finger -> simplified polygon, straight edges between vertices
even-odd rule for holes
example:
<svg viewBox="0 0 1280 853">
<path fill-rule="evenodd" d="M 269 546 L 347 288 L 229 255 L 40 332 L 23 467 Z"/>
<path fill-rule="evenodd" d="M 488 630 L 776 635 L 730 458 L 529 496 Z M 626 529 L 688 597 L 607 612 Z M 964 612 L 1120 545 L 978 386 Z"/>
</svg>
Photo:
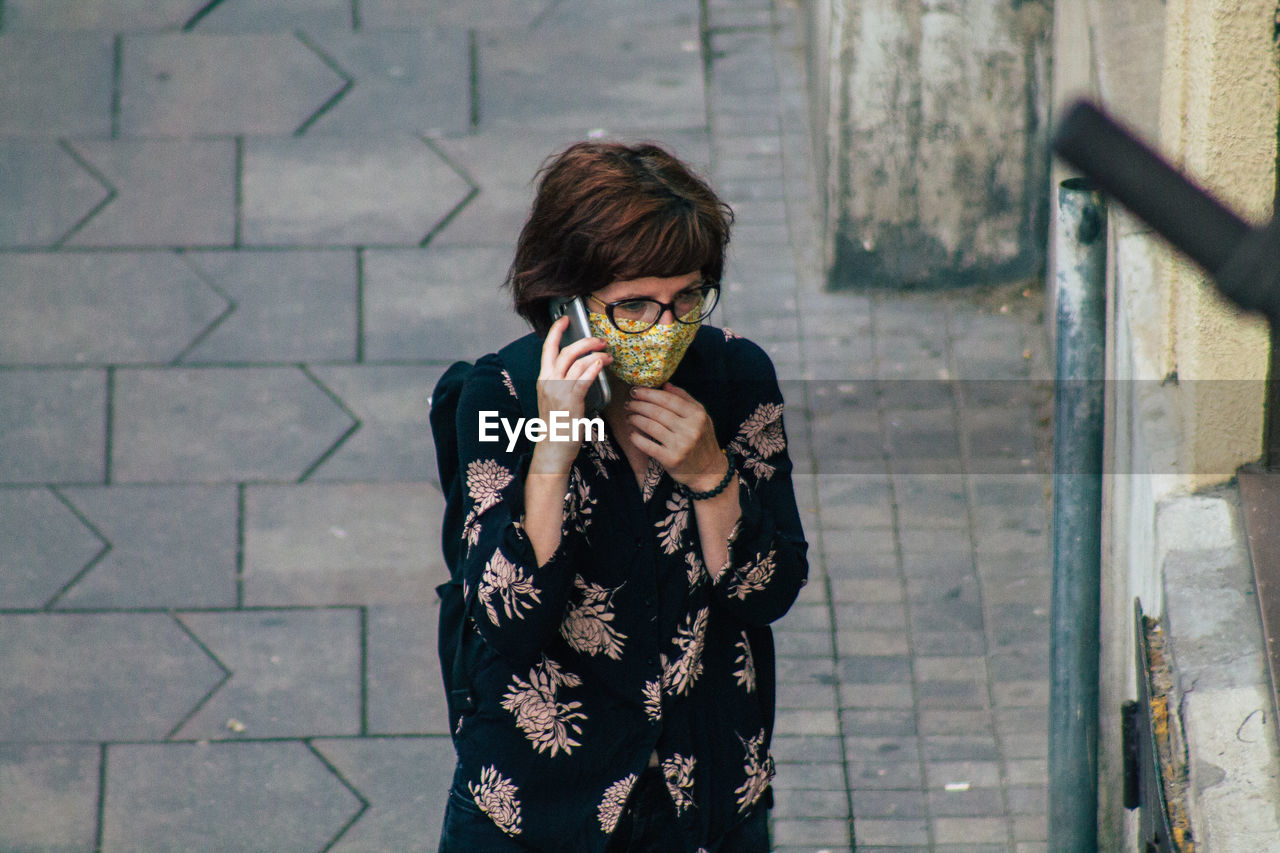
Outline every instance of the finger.
<svg viewBox="0 0 1280 853">
<path fill-rule="evenodd" d="M 551 376 L 555 368 L 555 362 L 563 335 L 569 324 L 569 319 L 567 315 L 559 318 L 553 322 L 544 341 L 541 353 L 540 376 L 545 378 Z"/>
<path fill-rule="evenodd" d="M 602 350 L 605 346 L 604 341 L 599 338 L 589 337 L 574 342 L 561 349 L 555 359 L 555 366 L 561 376 L 567 375 L 568 370 L 571 365 L 590 353 Z"/>
<path fill-rule="evenodd" d="M 612 361 L 612 357 L 607 353 L 602 352 L 590 354 L 573 362 L 565 372 L 564 378 L 568 380 L 578 380 L 588 372 L 594 369 L 594 373 L 598 373 L 600 368 Z"/>
<path fill-rule="evenodd" d="M 695 398 L 683 389 L 668 381 L 662 386 L 662 390 L 665 390 L 675 394 L 685 400 L 691 402 L 697 402 Z"/>
<path fill-rule="evenodd" d="M 674 393 L 663 388 L 636 387 L 632 394 L 633 399 L 659 406 L 682 417 L 689 417 L 694 415 L 700 407 L 691 397 L 687 401 Z"/>
<path fill-rule="evenodd" d="M 676 432 L 666 425 L 658 421 L 643 415 L 632 414 L 628 416 L 629 422 L 648 437 L 665 447 L 669 447 L 677 436 Z"/>
<path fill-rule="evenodd" d="M 632 399 L 626 403 L 626 408 L 629 413 L 640 415 L 659 422 L 671 429 L 676 429 L 680 419 L 680 415 L 655 403 L 647 402 L 636 399 Z"/>
<path fill-rule="evenodd" d="M 657 460 L 665 468 L 669 459 L 666 448 L 641 432 L 633 432 L 627 437 L 637 449 Z"/>
<path fill-rule="evenodd" d="M 576 380 L 574 390 L 575 395 L 581 395 L 584 400 L 589 389 L 595 381 L 606 364 L 605 360 L 602 359 L 591 362 L 581 376 Z"/>
</svg>

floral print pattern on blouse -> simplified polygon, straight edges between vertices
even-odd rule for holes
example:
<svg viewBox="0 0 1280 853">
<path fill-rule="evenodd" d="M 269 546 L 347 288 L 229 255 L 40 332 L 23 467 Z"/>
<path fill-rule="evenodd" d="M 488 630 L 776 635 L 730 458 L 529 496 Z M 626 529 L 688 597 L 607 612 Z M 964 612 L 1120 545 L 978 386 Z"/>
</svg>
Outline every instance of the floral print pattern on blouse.
<svg viewBox="0 0 1280 853">
<path fill-rule="evenodd" d="M 703 559 L 694 506 L 654 459 L 638 478 L 611 434 L 583 445 L 566 488 L 560 547 L 540 566 L 522 527 L 523 489 L 532 444 L 522 438 L 509 453 L 505 441 L 480 442 L 475 428 L 482 410 L 512 420 L 537 414 L 535 384 L 541 341 L 532 335 L 476 363 L 464 386 L 457 419 L 461 492 L 461 572 L 469 623 L 481 640 L 467 668 L 476 707 L 450 722 L 459 756 L 453 790 L 514 842 L 541 850 L 602 851 L 623 815 L 630 792 L 655 753 L 683 833 L 671 850 L 692 853 L 712 846 L 766 800 L 775 765 L 767 750 L 773 720 L 774 662 L 769 624 L 787 612 L 807 577 L 806 547 L 792 487 L 781 394 L 768 356 L 748 340 L 703 326 L 671 381 L 698 399 L 711 417 L 721 444 L 738 458 L 740 519 L 729 539 L 729 562 L 713 577 Z"/>
</svg>

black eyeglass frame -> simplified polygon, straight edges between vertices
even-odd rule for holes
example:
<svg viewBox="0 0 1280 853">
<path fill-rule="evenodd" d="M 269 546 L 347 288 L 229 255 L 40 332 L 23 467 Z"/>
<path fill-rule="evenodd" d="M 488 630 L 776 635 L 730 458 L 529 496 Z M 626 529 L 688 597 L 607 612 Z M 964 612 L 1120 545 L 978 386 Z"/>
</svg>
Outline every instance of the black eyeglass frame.
<svg viewBox="0 0 1280 853">
<path fill-rule="evenodd" d="M 698 323 L 707 318 L 718 304 L 720 288 L 718 284 L 705 283 L 695 289 L 702 294 L 704 305 L 708 300 L 708 294 L 715 294 L 710 300 L 710 307 L 705 309 L 694 320 L 683 320 L 676 311 L 675 300 L 665 303 L 649 297 L 635 297 L 607 303 L 592 294 L 588 297 L 605 307 L 605 314 L 610 323 L 615 329 L 624 334 L 642 334 L 657 324 L 668 310 L 677 322 L 688 325 Z M 621 328 L 615 319 L 614 312 L 616 306 L 638 302 L 648 302 L 659 306 L 659 311 L 654 320 L 642 329 L 631 331 Z"/>
</svg>

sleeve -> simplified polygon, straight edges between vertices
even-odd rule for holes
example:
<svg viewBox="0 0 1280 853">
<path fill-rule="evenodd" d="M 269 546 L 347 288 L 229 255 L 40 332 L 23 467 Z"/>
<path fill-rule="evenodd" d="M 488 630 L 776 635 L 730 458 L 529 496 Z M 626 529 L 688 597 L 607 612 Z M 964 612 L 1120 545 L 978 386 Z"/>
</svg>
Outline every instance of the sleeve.
<svg viewBox="0 0 1280 853">
<path fill-rule="evenodd" d="M 461 392 L 456 423 L 464 516 L 459 564 L 467 613 L 473 619 L 481 636 L 500 654 L 516 666 L 531 665 L 560 626 L 575 573 L 573 569 L 586 543 L 574 520 L 576 513 L 572 484 L 580 475 L 575 464 L 566 498 L 560 545 L 544 565 L 538 567 L 533 548 L 522 526 L 524 511 L 524 488 L 533 445 L 522 436 L 512 443 L 502 424 L 503 420 L 514 428 L 523 414 L 510 379 L 495 355 L 478 360 Z"/>
<path fill-rule="evenodd" d="M 744 624 L 764 626 L 786 614 L 808 579 L 807 545 L 798 512 L 792 480 L 792 468 L 783 420 L 784 403 L 772 362 L 760 347 L 741 338 L 730 341 L 729 360 L 738 379 L 731 380 L 732 424 L 736 430 L 726 447 L 734 454 L 740 481 L 739 496 L 741 515 L 729 538 L 729 560 L 713 588 L 714 603 L 734 613 Z"/>
</svg>

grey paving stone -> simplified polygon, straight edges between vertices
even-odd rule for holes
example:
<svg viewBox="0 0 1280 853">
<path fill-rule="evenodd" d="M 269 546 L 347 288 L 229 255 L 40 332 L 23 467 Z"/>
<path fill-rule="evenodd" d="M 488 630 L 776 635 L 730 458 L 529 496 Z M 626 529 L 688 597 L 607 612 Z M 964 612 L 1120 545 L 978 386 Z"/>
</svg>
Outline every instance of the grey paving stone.
<svg viewBox="0 0 1280 853">
<path fill-rule="evenodd" d="M 817 684 L 799 685 L 791 684 L 784 688 L 780 688 L 776 700 L 777 709 L 816 710 L 829 710 L 837 705 L 837 693 L 834 685 L 821 685 Z"/>
<path fill-rule="evenodd" d="M 930 790 L 937 789 L 945 790 L 947 784 L 969 783 L 971 787 L 986 788 L 998 788 L 1001 784 L 999 763 L 987 761 L 941 761 L 935 762 L 927 761 L 925 767 L 928 786 Z"/>
<path fill-rule="evenodd" d="M 829 632 L 812 632 L 775 630 L 775 640 L 778 655 L 790 657 L 826 657 L 833 654 L 832 639 Z"/>
<path fill-rule="evenodd" d="M 101 750 L 97 745 L 0 745 L 0 845 L 0 849 L 12 851 L 55 851 L 62 853 L 95 850 L 99 770 Z"/>
<path fill-rule="evenodd" d="M 1014 815 L 1031 815 L 1044 814 L 1047 810 L 1047 787 L 1044 785 L 1012 786 L 1007 787 L 1010 813 Z"/>
<path fill-rule="evenodd" d="M 939 844 L 982 844 L 986 843 L 999 844 L 1006 842 L 1009 836 L 1009 822 L 1003 818 L 985 817 L 947 817 L 933 820 L 934 836 Z"/>
<path fill-rule="evenodd" d="M 943 679 L 957 679 L 962 678 L 985 681 L 988 675 L 987 658 L 980 656 L 962 656 L 958 655 L 932 656 L 917 655 L 913 660 L 915 676 L 920 680 Z"/>
<path fill-rule="evenodd" d="M 70 239 L 71 245 L 123 247 L 138 246 L 231 246 L 235 236 L 235 143 L 230 140 L 121 140 L 77 140 L 72 144 L 82 157 L 103 175 L 117 194 Z"/>
<path fill-rule="evenodd" d="M 184 136 L 250 134 L 287 134 L 296 131 L 348 82 L 294 34 L 202 35 L 185 33 L 125 37 L 120 78 L 120 132 L 126 136 Z"/>
<path fill-rule="evenodd" d="M 905 629 L 907 625 L 906 609 L 900 605 L 881 603 L 869 604 L 837 604 L 834 609 L 837 627 L 842 630 L 865 631 L 885 631 Z"/>
<path fill-rule="evenodd" d="M 835 602 L 864 603 L 876 602 L 887 603 L 901 603 L 904 597 L 903 586 L 900 580 L 892 577 L 856 578 L 835 577 L 831 579 L 832 597 Z"/>
<path fill-rule="evenodd" d="M 236 252 L 195 253 L 188 257 L 231 302 L 232 311 L 183 357 L 184 363 L 299 362 L 355 359 L 357 348 L 357 309 L 356 258 L 353 252 L 328 251 Z"/>
<path fill-rule="evenodd" d="M 1050 677 L 1048 644 L 1035 643 L 1024 646 L 1018 645 L 996 648 L 990 656 L 990 667 L 994 679 L 1001 681 L 1031 680 Z"/>
<path fill-rule="evenodd" d="M 236 605 L 237 495 L 233 487 L 199 486 L 117 486 L 66 490 L 66 497 L 110 543 L 110 550 L 56 602 L 59 608 L 129 608 L 230 607 Z"/>
<path fill-rule="evenodd" d="M 989 704 L 986 683 L 969 680 L 951 680 L 934 679 L 925 681 L 917 681 L 916 689 L 920 708 L 948 709 L 959 708 L 986 708 Z"/>
<path fill-rule="evenodd" d="M 388 605 L 369 607 L 367 619 L 367 712 L 369 732 L 375 734 L 448 734 L 450 729 L 436 647 L 438 604 Z"/>
<path fill-rule="evenodd" d="M 911 627 L 931 631 L 981 631 L 984 625 L 982 607 L 979 601 L 958 596 L 953 599 L 945 599 L 919 602 L 913 602 L 910 608 Z"/>
<path fill-rule="evenodd" d="M 878 710 L 854 709 L 846 708 L 841 710 L 842 730 L 848 734 L 858 736 L 899 736 L 914 735 L 918 733 L 917 715 L 913 711 L 888 709 Z"/>
<path fill-rule="evenodd" d="M 549 0 L 359 0 L 359 17 L 362 28 L 377 29 L 421 26 L 424 21 L 430 21 L 439 25 L 485 30 L 492 29 L 527 28 L 533 30 L 550 5 Z"/>
<path fill-rule="evenodd" d="M 912 660 L 906 656 L 853 656 L 845 655 L 840 658 L 838 666 L 841 681 L 847 683 L 872 684 L 902 683 L 909 682 L 912 676 Z"/>
<path fill-rule="evenodd" d="M 302 486 L 254 486 L 247 489 L 245 529 L 245 602 L 254 605 L 308 604 L 429 604 L 435 601 L 434 587 L 448 578 L 440 551 L 438 524 L 442 517 L 444 500 L 435 487 L 425 483 L 401 484 L 310 484 Z"/>
<path fill-rule="evenodd" d="M 885 631 L 853 630 L 841 627 L 837 634 L 837 650 L 841 658 L 852 657 L 904 656 L 910 653 L 907 632 L 899 629 Z"/>
<path fill-rule="evenodd" d="M 941 584 L 957 585 L 969 582 L 974 573 L 974 559 L 969 541 L 963 531 L 945 530 L 937 537 L 930 537 L 927 530 L 917 528 L 903 532 L 903 572 L 908 579 L 919 579 Z"/>
<path fill-rule="evenodd" d="M 352 26 L 353 0 L 223 0 L 202 17 L 195 28 L 197 32 L 285 32 L 303 28 L 346 29 Z"/>
<path fill-rule="evenodd" d="M 66 253 L 0 255 L 0 280 L 6 283 L 0 294 L 0 364 L 97 364 L 166 363 L 176 358 L 227 309 L 227 302 L 178 258 L 166 253 Z"/>
<path fill-rule="evenodd" d="M 351 609 L 322 609 L 179 614 L 179 618 L 231 673 L 230 677 L 174 735 L 180 739 L 220 739 L 360 734 L 361 728 L 361 628 L 359 612 Z M 237 720 L 243 729 L 230 723 Z"/>
<path fill-rule="evenodd" d="M 872 737 L 854 734 L 844 737 L 845 752 L 848 759 L 852 761 L 891 762 L 920 762 L 920 739 L 913 735 L 893 737 Z"/>
<path fill-rule="evenodd" d="M 324 137 L 281 139 L 257 138 L 245 142 L 243 174 L 243 241 L 249 245 L 419 245 L 469 194 L 472 188 L 420 139 L 407 135 L 360 137 Z"/>
<path fill-rule="evenodd" d="M 933 710 L 921 710 L 919 717 L 921 734 L 935 735 L 989 733 L 992 729 L 991 713 L 985 710 L 959 710 L 955 709 Z"/>
<path fill-rule="evenodd" d="M 25 33 L 0 35 L 0 117 L 0 136 L 55 137 L 77 135 L 108 135 L 111 131 L 113 47 L 111 36 L 104 34 L 65 34 L 51 35 Z"/>
<path fill-rule="evenodd" d="M 364 804 L 304 743 L 287 741 L 260 743 L 191 743 L 118 745 L 108 749 L 102 836 L 102 850 L 247 851 L 270 849 L 318 850 L 325 849 L 360 812 Z"/>
<path fill-rule="evenodd" d="M 431 135 L 467 133 L 471 124 L 471 82 L 468 32 L 462 29 L 341 32 L 319 29 L 313 24 L 304 24 L 309 41 L 354 81 L 352 87 L 305 129 L 308 135 L 341 133 L 351 135 L 396 132 L 426 133 Z M 418 25 L 430 23 L 432 19 L 424 17 Z"/>
<path fill-rule="evenodd" d="M 369 360 L 428 359 L 448 362 L 457 359 L 473 360 L 527 333 L 530 327 L 512 311 L 510 294 L 500 288 L 512 259 L 508 253 L 497 248 L 432 246 L 419 250 L 367 251 L 364 262 L 365 354 Z"/>
<path fill-rule="evenodd" d="M 776 761 L 796 763 L 830 760 L 840 754 L 841 744 L 838 736 L 824 735 L 803 735 L 788 734 L 775 736 L 772 741 L 771 752 Z"/>
<path fill-rule="evenodd" d="M 0 409 L 0 483 L 86 483 L 103 481 L 105 465 L 106 373 L 98 370 L 0 370 L 0 398 L 6 402 Z"/>
<path fill-rule="evenodd" d="M 206 655 L 170 616 L 161 614 L 0 615 L 0 742 L 154 740 L 165 738 L 225 675 L 225 671 Z"/>
<path fill-rule="evenodd" d="M 113 471 L 117 482 L 233 482 L 267 480 L 296 480 L 355 424 L 331 397 L 297 368 L 208 369 L 168 370 L 123 369 L 116 374 L 115 390 Z"/>
<path fill-rule="evenodd" d="M 48 489 L 0 489 L 0 541 L 5 545 L 0 551 L 0 609 L 42 608 L 106 547 L 105 543 Z"/>
<path fill-rule="evenodd" d="M 904 845 L 929 845 L 928 825 L 925 820 L 895 819 L 858 819 L 855 828 L 859 851 L 866 845 L 891 845 L 896 849 Z"/>
<path fill-rule="evenodd" d="M 536 41 L 520 30 L 485 33 L 479 37 L 480 126 L 552 128 L 583 134 L 598 127 L 611 131 L 642 130 L 650 133 L 679 128 L 699 128 L 707 125 L 699 36 L 696 24 L 677 26 L 657 24 L 621 31 L 592 30 L 588 39 L 576 27 L 540 27 Z"/>
<path fill-rule="evenodd" d="M 793 657 L 780 655 L 777 660 L 777 674 L 779 684 L 812 684 L 831 685 L 835 683 L 834 664 L 830 658 L 813 657 L 809 656 Z"/>
<path fill-rule="evenodd" d="M 658 23 L 668 25 L 697 26 L 699 11 L 698 4 L 692 0 L 653 0 L 642 5 L 619 4 L 605 0 L 570 0 L 548 4 L 538 23 L 539 27 L 567 27 L 590 31 L 601 29 L 627 30 L 639 26 L 648 26 Z"/>
<path fill-rule="evenodd" d="M 968 735 L 927 735 L 922 738 L 922 753 L 927 760 L 941 761 L 958 760 L 999 760 L 1000 750 L 994 737 L 988 734 L 970 734 Z"/>
<path fill-rule="evenodd" d="M 438 483 L 435 451 L 428 421 L 428 398 L 444 368 L 437 366 L 387 366 L 315 367 L 313 373 L 340 397 L 361 421 L 361 428 L 315 471 L 310 480 L 317 482 L 342 481 L 408 481 Z"/>
<path fill-rule="evenodd" d="M 819 709 L 778 707 L 776 713 L 775 732 L 780 735 L 807 736 L 836 736 L 840 734 L 837 714 L 833 702 L 827 708 Z"/>
<path fill-rule="evenodd" d="M 863 820 L 869 818 L 911 820 L 924 819 L 928 817 L 928 805 L 925 792 L 917 789 L 888 790 L 860 790 L 855 792 L 853 799 L 853 809 L 856 819 L 855 830 L 861 826 Z"/>
<path fill-rule="evenodd" d="M 843 791 L 779 790 L 775 793 L 774 807 L 771 812 L 772 819 L 801 818 L 818 818 L 847 819 L 849 813 L 848 794 Z"/>
<path fill-rule="evenodd" d="M 915 628 L 912 633 L 913 650 L 919 655 L 928 656 L 959 655 L 958 656 L 984 655 L 988 649 L 985 635 L 979 631 L 932 631 Z"/>
<path fill-rule="evenodd" d="M 791 819 L 776 818 L 772 822 L 772 834 L 774 843 L 782 845 L 843 844 L 849 840 L 849 822 L 842 819 L 838 820 L 817 818 Z"/>
<path fill-rule="evenodd" d="M 918 757 L 913 755 L 902 760 L 851 760 L 846 763 L 849 784 L 854 793 L 855 803 L 860 790 L 900 789 L 904 788 L 915 789 L 922 787 L 921 768 Z"/>
<path fill-rule="evenodd" d="M 345 853 L 429 849 L 439 837 L 455 759 L 452 743 L 447 737 L 341 740 L 319 740 L 314 745 L 360 793 L 369 803 L 369 807 L 330 850 Z"/>
<path fill-rule="evenodd" d="M 1045 784 L 1048 777 L 1047 758 L 1040 759 L 1021 759 L 1011 760 L 1006 763 L 1008 784 L 1016 786 L 1024 786 Z"/>
<path fill-rule="evenodd" d="M 844 792 L 846 788 L 845 775 L 843 765 L 836 761 L 823 762 L 795 763 L 777 762 L 777 774 L 772 785 L 779 790 L 823 790 Z"/>
<path fill-rule="evenodd" d="M 999 788 L 976 788 L 972 787 L 964 790 L 931 790 L 928 794 L 930 814 L 935 817 L 976 817 L 1001 816 L 1005 814 L 1004 798 Z"/>
<path fill-rule="evenodd" d="M 142 30 L 164 30 L 178 28 L 188 21 L 204 6 L 208 4 L 208 0 L 97 0 L 91 4 L 79 0 L 6 0 L 4 7 L 4 24 L 6 31 L 31 31 L 94 30 L 110 32 L 122 32 Z"/>
<path fill-rule="evenodd" d="M 883 404 L 886 408 L 896 409 L 906 413 L 915 410 L 933 410 L 950 405 L 954 398 L 952 383 L 932 380 L 921 376 L 913 369 L 904 372 L 879 374 L 881 377 L 877 385 Z"/>
<path fill-rule="evenodd" d="M 500 248 L 509 261 L 514 252 L 515 242 L 529 212 L 534 195 L 536 173 L 545 159 L 580 139 L 580 135 L 569 131 L 483 129 L 470 135 L 436 140 L 437 144 L 450 160 L 468 175 L 479 191 L 432 241 L 433 246 L 452 245 L 491 246 Z"/>
<path fill-rule="evenodd" d="M 0 138 L 0 159 L 7 167 L 0 171 L 0 247 L 50 247 L 63 240 L 79 222 L 108 197 L 110 191 L 89 172 L 82 168 L 62 146 L 52 141 L 30 141 Z"/>
</svg>

